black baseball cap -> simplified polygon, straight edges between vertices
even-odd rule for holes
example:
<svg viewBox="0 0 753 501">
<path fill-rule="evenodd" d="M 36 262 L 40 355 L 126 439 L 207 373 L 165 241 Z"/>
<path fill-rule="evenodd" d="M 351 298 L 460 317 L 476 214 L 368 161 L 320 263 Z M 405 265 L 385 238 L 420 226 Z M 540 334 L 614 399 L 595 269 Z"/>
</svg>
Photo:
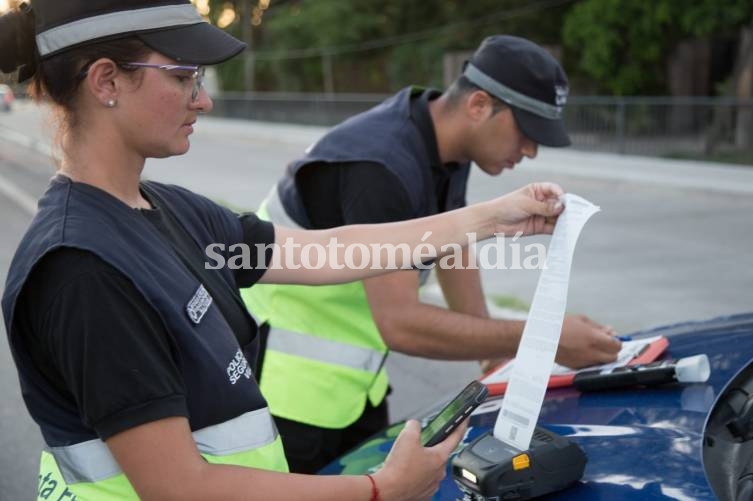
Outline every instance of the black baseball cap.
<svg viewBox="0 0 753 501">
<path fill-rule="evenodd" d="M 485 39 L 464 67 L 463 75 L 473 84 L 510 106 L 518 126 L 525 136 L 541 145 L 556 147 L 569 146 L 571 142 L 566 131 L 561 117 L 563 108 L 569 91 L 566 74 L 556 59 L 544 49 L 531 41 L 518 37 L 503 35 L 495 35 Z"/>
<path fill-rule="evenodd" d="M 247 45 L 203 20 L 189 0 L 32 0 L 31 7 L 34 15 L 37 46 L 40 56 L 44 59 L 80 46 L 103 41 L 136 36 L 152 49 L 177 61 L 203 65 L 220 63 L 240 53 Z"/>
</svg>

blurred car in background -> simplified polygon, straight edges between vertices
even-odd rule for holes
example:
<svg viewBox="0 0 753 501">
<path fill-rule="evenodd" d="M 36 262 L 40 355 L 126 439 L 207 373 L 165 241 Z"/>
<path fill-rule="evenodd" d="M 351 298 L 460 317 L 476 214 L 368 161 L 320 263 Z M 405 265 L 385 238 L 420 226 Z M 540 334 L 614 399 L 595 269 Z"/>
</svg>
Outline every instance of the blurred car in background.
<svg viewBox="0 0 753 501">
<path fill-rule="evenodd" d="M 12 90 L 9 86 L 4 84 L 0 84 L 0 110 L 7 112 L 11 110 L 13 102 L 15 98 Z"/>
<path fill-rule="evenodd" d="M 548 389 L 538 424 L 575 441 L 587 455 L 588 460 L 583 478 L 570 487 L 546 497 L 555 500 L 698 500 L 715 499 L 740 501 L 753 499 L 753 312 L 703 321 L 673 325 L 632 334 L 634 338 L 662 335 L 671 341 L 663 358 L 679 358 L 704 353 L 708 355 L 712 373 L 706 383 L 637 387 L 583 394 L 571 387 Z M 403 425 L 399 423 L 375 436 L 322 470 L 323 474 L 360 474 L 373 471 L 380 466 Z M 502 397 L 488 399 L 472 415 L 463 446 L 494 427 Z M 448 464 L 447 475 L 433 499 L 445 501 L 467 500 L 454 482 Z M 422 416 L 424 422 L 438 412 L 447 401 L 442 401 Z"/>
</svg>

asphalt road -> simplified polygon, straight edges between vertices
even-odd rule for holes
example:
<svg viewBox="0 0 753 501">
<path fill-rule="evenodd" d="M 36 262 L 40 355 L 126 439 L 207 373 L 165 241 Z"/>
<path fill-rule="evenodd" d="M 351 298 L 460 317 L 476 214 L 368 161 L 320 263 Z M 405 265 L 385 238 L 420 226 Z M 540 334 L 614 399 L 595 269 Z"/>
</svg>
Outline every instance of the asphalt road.
<svg viewBox="0 0 753 501">
<path fill-rule="evenodd" d="M 753 310 L 753 169 L 695 165 L 684 163 L 545 150 L 536 161 L 526 163 L 494 180 L 475 171 L 470 182 L 469 202 L 488 199 L 534 180 L 552 180 L 601 206 L 602 211 L 587 224 L 576 249 L 568 300 L 568 311 L 587 313 L 625 333 L 650 326 Z M 323 129 L 206 119 L 199 121 L 188 156 L 148 162 L 145 176 L 186 186 L 236 208 L 255 208 L 285 166 L 321 133 Z M 39 196 L 54 170 L 48 158 L 17 145 L 25 136 L 49 145 L 50 135 L 39 112 L 21 106 L 15 113 L 0 116 L 0 183 L 19 189 L 30 197 L 13 200 L 0 188 L 0 278 L 3 284 L 11 256 L 32 216 L 22 201 Z M 0 500 L 32 499 L 35 486 L 36 465 L 41 439 L 21 400 L 16 373 L 7 348 L 5 335 L 0 338 Z M 393 354 L 387 366 L 395 389 L 390 399 L 393 420 L 407 417 L 458 388 L 478 373 L 473 362 L 435 362 Z M 512 295 L 530 303 L 538 275 L 536 270 L 484 270 L 485 291 L 490 295 Z M 23 135 L 8 141 L 9 130 L 20 131 Z M 527 240 L 525 244 L 548 241 L 544 238 Z"/>
</svg>

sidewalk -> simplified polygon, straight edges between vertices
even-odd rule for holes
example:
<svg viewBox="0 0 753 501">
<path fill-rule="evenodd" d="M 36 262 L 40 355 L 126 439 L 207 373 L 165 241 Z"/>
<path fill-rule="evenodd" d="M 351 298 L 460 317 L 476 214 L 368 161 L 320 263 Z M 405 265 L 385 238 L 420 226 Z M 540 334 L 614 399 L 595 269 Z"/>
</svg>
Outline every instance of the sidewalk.
<svg viewBox="0 0 753 501">
<path fill-rule="evenodd" d="M 540 171 L 598 179 L 621 180 L 648 184 L 753 194 L 753 166 L 748 167 L 709 162 L 689 161 L 603 153 L 586 152 L 570 149 L 560 149 L 541 147 L 536 162 L 536 169 Z M 325 127 L 270 123 L 206 117 L 201 120 L 203 133 L 228 137 L 253 137 L 270 141 L 313 143 L 329 129 Z"/>
</svg>

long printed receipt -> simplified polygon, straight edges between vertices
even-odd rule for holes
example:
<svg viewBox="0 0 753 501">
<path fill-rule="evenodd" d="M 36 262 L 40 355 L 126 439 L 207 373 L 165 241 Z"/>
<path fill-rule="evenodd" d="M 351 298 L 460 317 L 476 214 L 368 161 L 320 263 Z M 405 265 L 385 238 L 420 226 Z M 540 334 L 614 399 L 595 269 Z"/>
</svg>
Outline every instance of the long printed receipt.
<svg viewBox="0 0 753 501">
<path fill-rule="evenodd" d="M 584 198 L 568 193 L 563 198 L 565 209 L 558 219 L 550 243 L 545 267 L 540 276 L 519 346 L 505 396 L 493 432 L 496 438 L 520 450 L 528 449 L 539 416 L 558 345 L 565 312 L 572 259 L 577 240 L 585 224 L 593 214 L 601 209 Z"/>
</svg>

